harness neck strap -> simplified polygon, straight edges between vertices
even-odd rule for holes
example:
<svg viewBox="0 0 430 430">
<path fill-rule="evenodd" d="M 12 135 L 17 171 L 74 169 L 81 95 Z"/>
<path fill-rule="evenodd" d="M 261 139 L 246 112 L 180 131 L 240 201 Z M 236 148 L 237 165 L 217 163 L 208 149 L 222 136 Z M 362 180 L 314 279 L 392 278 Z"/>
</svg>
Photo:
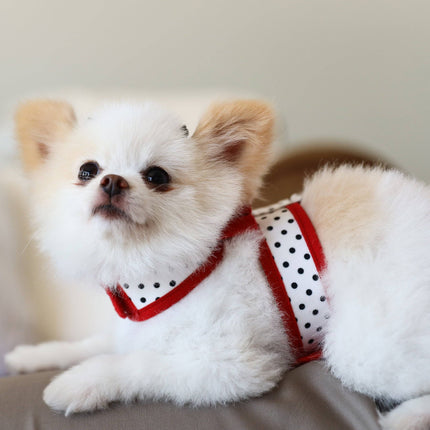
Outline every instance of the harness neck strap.
<svg viewBox="0 0 430 430">
<path fill-rule="evenodd" d="M 155 301 L 140 309 L 137 308 L 121 286 L 117 285 L 113 288 L 106 288 L 106 291 L 110 298 L 116 311 L 121 318 L 127 318 L 135 322 L 144 321 L 153 317 L 174 305 L 187 295 L 213 272 L 218 265 L 223 260 L 224 250 L 224 242 L 229 239 L 242 233 L 247 230 L 252 229 L 257 230 L 258 226 L 254 218 L 250 207 L 245 207 L 227 224 L 222 233 L 221 238 L 217 246 L 202 266 L 201 266 L 173 289 Z"/>
</svg>

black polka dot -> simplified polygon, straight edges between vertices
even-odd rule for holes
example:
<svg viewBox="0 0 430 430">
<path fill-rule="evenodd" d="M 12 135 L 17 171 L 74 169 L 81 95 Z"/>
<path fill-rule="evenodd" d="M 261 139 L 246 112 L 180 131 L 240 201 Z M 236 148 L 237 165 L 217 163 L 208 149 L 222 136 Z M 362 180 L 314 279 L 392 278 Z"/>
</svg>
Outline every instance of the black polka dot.
<svg viewBox="0 0 430 430">
<path fill-rule="evenodd" d="M 144 284 L 140 283 L 138 286 L 139 289 L 143 289 L 144 288 Z"/>
<path fill-rule="evenodd" d="M 314 341 L 314 339 L 310 339 L 308 342 L 308 344 L 312 344 Z"/>
<path fill-rule="evenodd" d="M 314 309 L 312 313 L 314 315 L 316 315 L 320 312 L 316 309 Z"/>
<path fill-rule="evenodd" d="M 268 226 L 267 229 L 268 231 L 272 231 L 273 230 L 273 226 Z"/>
<path fill-rule="evenodd" d="M 172 288 L 173 287 L 176 285 L 176 281 L 172 280 L 172 282 L 171 280 L 169 284 Z"/>
<path fill-rule="evenodd" d="M 154 284 L 154 288 L 159 288 L 160 286 L 161 285 L 157 282 L 155 283 Z"/>
<path fill-rule="evenodd" d="M 283 209 L 282 212 L 283 213 L 287 212 L 287 209 Z"/>
<path fill-rule="evenodd" d="M 311 325 L 309 322 L 305 324 L 304 327 L 307 329 L 311 327 Z"/>
<path fill-rule="evenodd" d="M 293 252 L 294 254 L 296 250 L 295 249 L 295 248 L 291 247 L 289 250 L 289 252 L 293 254 Z"/>
<path fill-rule="evenodd" d="M 287 234 L 287 230 L 282 230 L 281 233 L 282 235 L 286 235 Z"/>
<path fill-rule="evenodd" d="M 294 283 L 291 283 L 291 288 L 296 289 L 298 285 L 296 282 L 292 282 Z"/>
<path fill-rule="evenodd" d="M 125 283 L 123 284 L 125 285 L 123 285 L 125 289 L 128 289 L 129 288 L 129 284 Z"/>
<path fill-rule="evenodd" d="M 146 301 L 146 299 L 147 298 L 144 297 L 140 298 L 140 301 L 143 303 L 147 302 Z"/>
<path fill-rule="evenodd" d="M 315 274 L 312 276 L 312 278 L 315 282 L 316 281 L 319 279 L 319 276 Z"/>
<path fill-rule="evenodd" d="M 279 219 L 280 221 L 280 217 L 278 216 L 273 218 L 275 219 L 274 220 L 278 221 Z"/>
<path fill-rule="evenodd" d="M 277 248 L 279 248 L 281 245 L 281 243 L 279 242 L 275 242 L 274 246 Z"/>
<path fill-rule="evenodd" d="M 302 238 L 303 237 L 299 234 L 298 234 L 294 237 L 298 240 L 301 240 Z"/>
<path fill-rule="evenodd" d="M 323 329 L 322 328 L 321 326 L 317 328 L 316 331 L 319 332 Z"/>
<path fill-rule="evenodd" d="M 305 255 L 304 253 L 304 259 L 309 260 L 310 258 L 310 254 L 306 253 Z"/>
<path fill-rule="evenodd" d="M 304 310 L 305 309 L 305 305 L 304 304 L 300 304 L 299 307 L 300 310 Z"/>
<path fill-rule="evenodd" d="M 304 273 L 304 269 L 303 268 L 299 268 L 298 271 L 299 274 L 303 274 Z"/>
<path fill-rule="evenodd" d="M 288 223 L 290 223 L 290 224 L 294 222 L 294 219 L 290 219 L 289 218 Z"/>
<path fill-rule="evenodd" d="M 263 216 L 261 219 L 263 220 L 267 218 L 267 216 Z"/>
<path fill-rule="evenodd" d="M 283 262 L 283 267 L 285 268 L 289 267 L 289 263 L 286 261 Z"/>
<path fill-rule="evenodd" d="M 157 300 L 161 297 L 156 297 L 155 300 Z"/>
<path fill-rule="evenodd" d="M 308 289 L 307 288 L 306 293 L 308 296 L 312 295 L 312 290 L 310 289 Z"/>
<path fill-rule="evenodd" d="M 321 296 L 320 299 L 321 302 L 323 302 L 327 299 L 326 298 L 325 296 Z"/>
</svg>

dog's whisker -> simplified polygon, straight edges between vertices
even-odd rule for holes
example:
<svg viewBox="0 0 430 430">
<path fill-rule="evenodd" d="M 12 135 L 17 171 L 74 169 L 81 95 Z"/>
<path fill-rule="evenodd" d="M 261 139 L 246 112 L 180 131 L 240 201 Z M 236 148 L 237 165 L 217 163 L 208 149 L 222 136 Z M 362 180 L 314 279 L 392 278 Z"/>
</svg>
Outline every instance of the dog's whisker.
<svg viewBox="0 0 430 430">
<path fill-rule="evenodd" d="M 29 246 L 33 240 L 35 238 L 31 237 L 27 242 L 26 244 L 20 253 L 20 256 L 22 256 L 26 251 Z"/>
</svg>

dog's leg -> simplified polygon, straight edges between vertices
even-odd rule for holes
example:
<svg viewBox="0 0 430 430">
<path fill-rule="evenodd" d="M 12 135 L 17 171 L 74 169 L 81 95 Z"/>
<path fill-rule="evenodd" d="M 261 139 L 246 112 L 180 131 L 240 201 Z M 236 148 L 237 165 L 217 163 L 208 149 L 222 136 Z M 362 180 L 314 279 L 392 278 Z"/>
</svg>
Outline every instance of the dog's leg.
<svg viewBox="0 0 430 430">
<path fill-rule="evenodd" d="M 151 351 L 143 351 L 121 355 L 105 355 L 91 358 L 56 377 L 44 391 L 44 401 L 55 410 L 65 411 L 66 415 L 79 412 L 90 411 L 107 407 L 110 402 L 117 401 L 127 402 L 135 400 L 156 399 L 173 401 L 177 404 L 207 405 L 219 402 L 233 401 L 259 395 L 273 388 L 279 380 L 285 369 L 280 363 L 279 358 L 270 353 L 266 354 L 260 351 L 252 352 L 238 360 L 229 356 L 221 363 L 209 353 L 203 354 L 161 354 Z M 234 357 L 235 351 L 228 351 Z"/>
<path fill-rule="evenodd" d="M 430 395 L 426 395 L 421 397 L 409 400 L 404 402 L 394 409 L 386 414 L 381 416 L 380 423 L 384 430 L 430 430 Z"/>
<path fill-rule="evenodd" d="M 111 350 L 110 342 L 107 336 L 97 336 L 75 342 L 48 342 L 35 345 L 22 345 L 17 347 L 5 356 L 5 362 L 7 367 L 11 373 L 28 373 L 42 370 L 55 369 L 65 369 L 86 359 L 95 355 L 108 352 Z"/>
</svg>

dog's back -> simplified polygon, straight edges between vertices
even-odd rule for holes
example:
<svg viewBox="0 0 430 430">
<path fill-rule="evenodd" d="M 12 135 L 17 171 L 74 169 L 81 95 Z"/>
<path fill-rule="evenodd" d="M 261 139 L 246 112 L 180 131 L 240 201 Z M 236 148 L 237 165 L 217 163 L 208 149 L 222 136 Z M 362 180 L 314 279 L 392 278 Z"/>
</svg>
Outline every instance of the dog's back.
<svg viewBox="0 0 430 430">
<path fill-rule="evenodd" d="M 430 192 L 429 187 L 396 171 L 344 166 L 336 170 L 324 169 L 308 182 L 303 195 L 303 203 L 317 230 L 327 258 L 327 269 L 324 280 L 330 299 L 332 314 L 328 324 L 324 352 L 330 366 L 335 374 L 347 385 L 375 397 L 404 399 L 424 394 L 430 391 L 430 377 L 427 371 L 430 360 L 430 258 L 428 252 L 430 241 Z"/>
</svg>

